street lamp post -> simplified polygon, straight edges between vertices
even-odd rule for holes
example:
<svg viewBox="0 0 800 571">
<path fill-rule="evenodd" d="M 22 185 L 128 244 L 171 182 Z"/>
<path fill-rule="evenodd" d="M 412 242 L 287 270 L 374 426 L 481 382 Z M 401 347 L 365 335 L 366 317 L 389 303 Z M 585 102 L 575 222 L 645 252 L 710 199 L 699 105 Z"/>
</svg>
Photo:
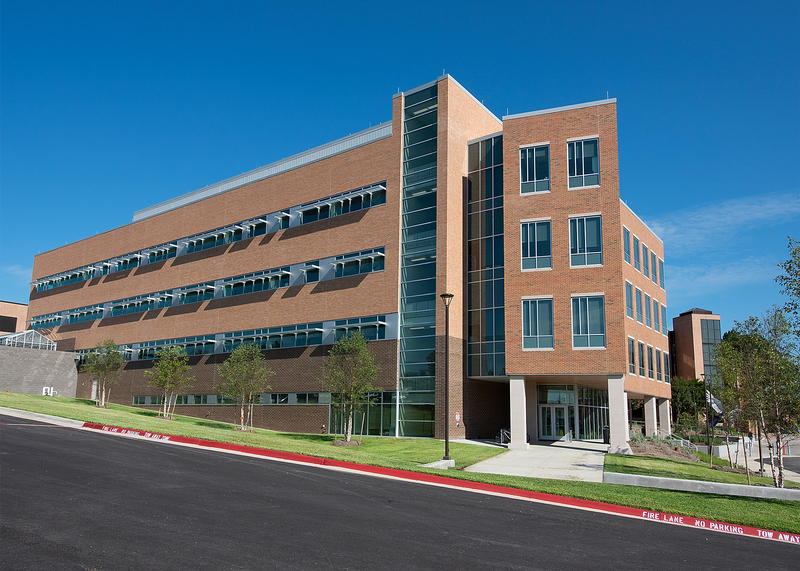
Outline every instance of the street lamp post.
<svg viewBox="0 0 800 571">
<path fill-rule="evenodd" d="M 446 340 L 445 343 L 445 454 L 443 460 L 450 460 L 449 449 L 449 351 L 449 308 L 455 294 L 450 293 L 444 293 L 440 295 L 445 305 L 445 322 L 446 320 L 445 335 Z"/>
<path fill-rule="evenodd" d="M 713 466 L 713 450 L 712 448 L 710 431 L 711 425 L 711 421 L 709 413 L 709 408 L 710 394 L 707 389 L 706 380 L 706 374 L 701 374 L 704 386 L 705 408 L 706 416 L 707 434 L 707 438 L 708 448 L 710 460 L 710 466 L 714 467 Z"/>
</svg>

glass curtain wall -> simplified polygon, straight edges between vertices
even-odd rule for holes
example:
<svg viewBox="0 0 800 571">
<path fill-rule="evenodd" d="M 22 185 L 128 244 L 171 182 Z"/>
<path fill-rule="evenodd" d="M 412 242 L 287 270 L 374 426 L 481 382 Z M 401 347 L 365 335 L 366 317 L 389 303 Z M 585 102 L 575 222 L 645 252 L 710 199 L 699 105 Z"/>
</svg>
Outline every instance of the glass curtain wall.
<svg viewBox="0 0 800 571">
<path fill-rule="evenodd" d="M 438 104 L 438 86 L 434 85 L 407 95 L 404 100 L 401 244 L 401 281 L 399 379 L 399 388 L 396 401 L 397 411 L 397 435 L 407 437 L 433 437 L 435 428 L 435 325 L 437 301 L 436 290 L 437 148 Z M 369 416 L 369 426 L 375 424 L 371 410 Z"/>
<path fill-rule="evenodd" d="M 468 266 L 468 375 L 474 377 L 505 376 L 504 265 L 502 135 L 468 145 L 468 204 L 467 208 Z"/>
</svg>

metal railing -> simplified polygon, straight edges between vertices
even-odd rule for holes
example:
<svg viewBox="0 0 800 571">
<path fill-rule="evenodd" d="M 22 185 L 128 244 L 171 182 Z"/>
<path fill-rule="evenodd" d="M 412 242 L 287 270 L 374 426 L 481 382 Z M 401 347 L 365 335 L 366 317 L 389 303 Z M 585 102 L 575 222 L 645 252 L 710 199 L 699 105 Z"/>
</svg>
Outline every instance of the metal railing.
<svg viewBox="0 0 800 571">
<path fill-rule="evenodd" d="M 657 435 L 661 438 L 674 442 L 683 448 L 687 448 L 693 451 L 697 452 L 698 450 L 697 446 L 688 440 L 678 437 L 666 430 L 661 428 L 657 428 Z"/>
</svg>

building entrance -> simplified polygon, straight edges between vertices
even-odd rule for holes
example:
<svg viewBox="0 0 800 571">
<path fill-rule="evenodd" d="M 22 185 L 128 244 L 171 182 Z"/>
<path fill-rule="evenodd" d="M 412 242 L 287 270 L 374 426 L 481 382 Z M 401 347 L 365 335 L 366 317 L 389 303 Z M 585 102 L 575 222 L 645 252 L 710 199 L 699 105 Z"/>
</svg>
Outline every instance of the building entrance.
<svg viewBox="0 0 800 571">
<path fill-rule="evenodd" d="M 566 438 L 567 430 L 567 406 L 551 405 L 540 405 L 539 410 L 539 440 L 562 440 Z"/>
</svg>

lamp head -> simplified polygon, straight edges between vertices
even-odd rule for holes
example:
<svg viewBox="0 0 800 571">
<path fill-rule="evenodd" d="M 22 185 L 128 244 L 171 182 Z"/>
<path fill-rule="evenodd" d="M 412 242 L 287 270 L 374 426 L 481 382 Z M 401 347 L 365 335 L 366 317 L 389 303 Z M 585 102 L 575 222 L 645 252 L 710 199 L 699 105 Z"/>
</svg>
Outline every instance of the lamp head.
<svg viewBox="0 0 800 571">
<path fill-rule="evenodd" d="M 446 307 L 450 307 L 449 306 L 452 301 L 454 297 L 454 294 L 450 293 L 444 293 L 440 295 L 446 306 Z"/>
</svg>

